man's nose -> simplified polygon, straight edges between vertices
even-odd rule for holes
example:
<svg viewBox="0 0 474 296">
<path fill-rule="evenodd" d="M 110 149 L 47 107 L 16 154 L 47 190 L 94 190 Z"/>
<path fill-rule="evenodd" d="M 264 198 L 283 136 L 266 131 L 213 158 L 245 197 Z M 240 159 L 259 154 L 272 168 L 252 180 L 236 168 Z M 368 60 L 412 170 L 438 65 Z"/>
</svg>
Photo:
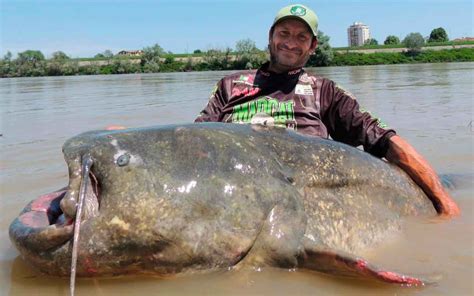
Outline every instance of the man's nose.
<svg viewBox="0 0 474 296">
<path fill-rule="evenodd" d="M 286 41 L 285 43 L 289 49 L 292 49 L 297 47 L 298 45 L 296 38 L 297 37 L 291 36 L 289 36 Z"/>
</svg>

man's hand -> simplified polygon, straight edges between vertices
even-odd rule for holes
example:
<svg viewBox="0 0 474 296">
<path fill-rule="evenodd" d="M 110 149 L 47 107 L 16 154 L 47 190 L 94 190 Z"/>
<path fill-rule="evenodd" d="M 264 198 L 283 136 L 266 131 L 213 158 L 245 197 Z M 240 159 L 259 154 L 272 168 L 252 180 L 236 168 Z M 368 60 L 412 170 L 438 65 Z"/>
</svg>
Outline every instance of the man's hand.
<svg viewBox="0 0 474 296">
<path fill-rule="evenodd" d="M 386 157 L 387 160 L 403 169 L 425 193 L 431 200 L 439 215 L 449 218 L 461 215 L 460 214 L 460 210 L 457 204 L 443 187 L 435 171 L 421 155 L 407 142 L 400 137 L 396 135 L 389 139 L 389 146 Z"/>
</svg>

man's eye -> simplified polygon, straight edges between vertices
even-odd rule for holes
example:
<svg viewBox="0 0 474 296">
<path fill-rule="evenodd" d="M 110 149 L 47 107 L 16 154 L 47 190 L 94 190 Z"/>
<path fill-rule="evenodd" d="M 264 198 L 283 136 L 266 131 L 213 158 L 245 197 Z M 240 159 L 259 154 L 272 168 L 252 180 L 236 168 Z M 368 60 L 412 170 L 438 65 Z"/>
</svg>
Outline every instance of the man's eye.
<svg viewBox="0 0 474 296">
<path fill-rule="evenodd" d="M 301 35 L 298 37 L 300 41 L 307 41 L 308 39 L 308 37 L 304 35 Z"/>
</svg>

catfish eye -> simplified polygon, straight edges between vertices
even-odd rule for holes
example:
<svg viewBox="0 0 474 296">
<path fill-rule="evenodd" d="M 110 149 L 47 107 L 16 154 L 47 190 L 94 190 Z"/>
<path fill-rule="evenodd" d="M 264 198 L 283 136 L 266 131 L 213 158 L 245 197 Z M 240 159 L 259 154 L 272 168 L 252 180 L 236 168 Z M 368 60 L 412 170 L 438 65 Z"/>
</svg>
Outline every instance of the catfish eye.
<svg viewBox="0 0 474 296">
<path fill-rule="evenodd" d="M 125 154 L 124 154 L 118 157 L 117 162 L 116 160 L 117 165 L 123 167 L 121 166 L 125 166 L 129 164 L 130 159 L 130 155 L 127 153 Z"/>
</svg>

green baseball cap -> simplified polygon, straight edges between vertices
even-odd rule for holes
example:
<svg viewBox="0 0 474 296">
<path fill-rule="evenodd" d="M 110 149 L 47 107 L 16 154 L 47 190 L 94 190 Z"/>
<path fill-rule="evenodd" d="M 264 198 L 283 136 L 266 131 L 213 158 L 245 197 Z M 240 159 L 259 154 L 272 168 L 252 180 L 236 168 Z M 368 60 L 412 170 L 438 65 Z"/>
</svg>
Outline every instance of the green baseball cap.
<svg viewBox="0 0 474 296">
<path fill-rule="evenodd" d="M 317 36 L 318 18 L 316 14 L 312 10 L 305 6 L 300 4 L 294 4 L 282 8 L 278 13 L 275 18 L 272 27 L 273 28 L 276 24 L 284 19 L 291 18 L 297 18 L 305 22 L 309 27 L 314 36 Z"/>
</svg>

